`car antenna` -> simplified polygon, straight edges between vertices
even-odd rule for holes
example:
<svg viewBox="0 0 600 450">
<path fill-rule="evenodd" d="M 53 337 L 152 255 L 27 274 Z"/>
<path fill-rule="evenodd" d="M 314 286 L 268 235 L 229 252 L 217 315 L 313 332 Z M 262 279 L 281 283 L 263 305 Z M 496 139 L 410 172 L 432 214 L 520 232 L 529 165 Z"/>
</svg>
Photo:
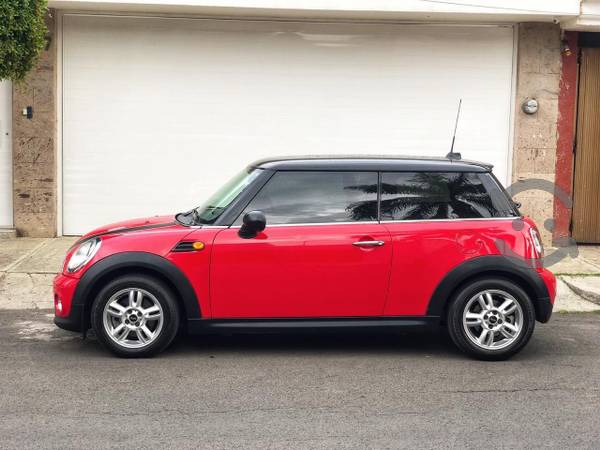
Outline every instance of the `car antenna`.
<svg viewBox="0 0 600 450">
<path fill-rule="evenodd" d="M 462 99 L 462 97 L 459 101 L 458 109 L 456 118 L 455 127 L 453 135 L 452 140 L 450 151 L 445 157 L 451 160 L 460 160 L 461 158 L 461 154 L 457 152 L 454 152 L 454 147 L 457 128 L 458 123 L 461 109 Z"/>
</svg>

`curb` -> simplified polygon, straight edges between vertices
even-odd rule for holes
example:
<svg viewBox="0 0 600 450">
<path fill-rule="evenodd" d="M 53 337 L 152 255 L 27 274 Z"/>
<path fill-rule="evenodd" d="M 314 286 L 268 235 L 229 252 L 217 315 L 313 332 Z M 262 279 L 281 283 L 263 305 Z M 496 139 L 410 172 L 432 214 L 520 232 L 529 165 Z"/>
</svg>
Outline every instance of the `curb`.
<svg viewBox="0 0 600 450">
<path fill-rule="evenodd" d="M 570 288 L 574 293 L 578 295 L 585 300 L 600 306 L 600 292 L 594 291 L 587 289 L 583 288 L 572 281 L 567 280 L 566 277 L 560 277 L 562 282 Z"/>
</svg>

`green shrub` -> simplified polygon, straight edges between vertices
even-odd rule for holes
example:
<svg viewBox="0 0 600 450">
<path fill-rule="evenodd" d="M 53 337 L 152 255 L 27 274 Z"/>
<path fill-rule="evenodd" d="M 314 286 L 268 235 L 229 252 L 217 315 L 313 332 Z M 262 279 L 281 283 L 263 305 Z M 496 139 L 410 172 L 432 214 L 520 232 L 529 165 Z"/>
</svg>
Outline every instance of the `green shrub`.
<svg viewBox="0 0 600 450">
<path fill-rule="evenodd" d="M 9 79 L 15 81 L 23 80 L 26 75 L 35 65 L 41 52 L 44 48 L 46 43 L 45 38 L 47 31 L 45 23 L 45 17 L 47 10 L 47 0 L 0 0 L 0 79 Z"/>
</svg>

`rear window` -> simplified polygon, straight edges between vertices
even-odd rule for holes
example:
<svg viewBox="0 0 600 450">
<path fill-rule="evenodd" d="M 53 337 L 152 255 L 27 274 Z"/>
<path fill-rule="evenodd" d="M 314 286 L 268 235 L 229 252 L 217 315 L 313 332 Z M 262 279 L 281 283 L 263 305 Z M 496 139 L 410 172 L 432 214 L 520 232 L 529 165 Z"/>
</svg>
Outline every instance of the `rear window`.
<svg viewBox="0 0 600 450">
<path fill-rule="evenodd" d="M 391 172 L 382 174 L 381 185 L 381 220 L 423 220 L 509 217 L 518 216 L 517 212 L 512 202 L 489 173 L 447 172 Z"/>
</svg>

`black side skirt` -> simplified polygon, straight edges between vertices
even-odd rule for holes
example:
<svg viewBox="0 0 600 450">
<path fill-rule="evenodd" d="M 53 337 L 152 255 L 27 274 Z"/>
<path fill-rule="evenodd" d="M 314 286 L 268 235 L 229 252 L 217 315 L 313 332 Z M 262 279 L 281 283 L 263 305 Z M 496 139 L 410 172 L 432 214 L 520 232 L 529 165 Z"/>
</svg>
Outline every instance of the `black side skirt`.
<svg viewBox="0 0 600 450">
<path fill-rule="evenodd" d="M 425 330 L 437 327 L 441 323 L 440 316 L 404 316 L 400 317 L 339 318 L 263 319 L 188 319 L 188 330 L 189 334 L 213 333 L 238 333 L 297 332 L 303 332 L 344 331 L 348 330 L 357 331 L 373 331 L 387 329 L 394 329 L 404 331 Z"/>
</svg>

